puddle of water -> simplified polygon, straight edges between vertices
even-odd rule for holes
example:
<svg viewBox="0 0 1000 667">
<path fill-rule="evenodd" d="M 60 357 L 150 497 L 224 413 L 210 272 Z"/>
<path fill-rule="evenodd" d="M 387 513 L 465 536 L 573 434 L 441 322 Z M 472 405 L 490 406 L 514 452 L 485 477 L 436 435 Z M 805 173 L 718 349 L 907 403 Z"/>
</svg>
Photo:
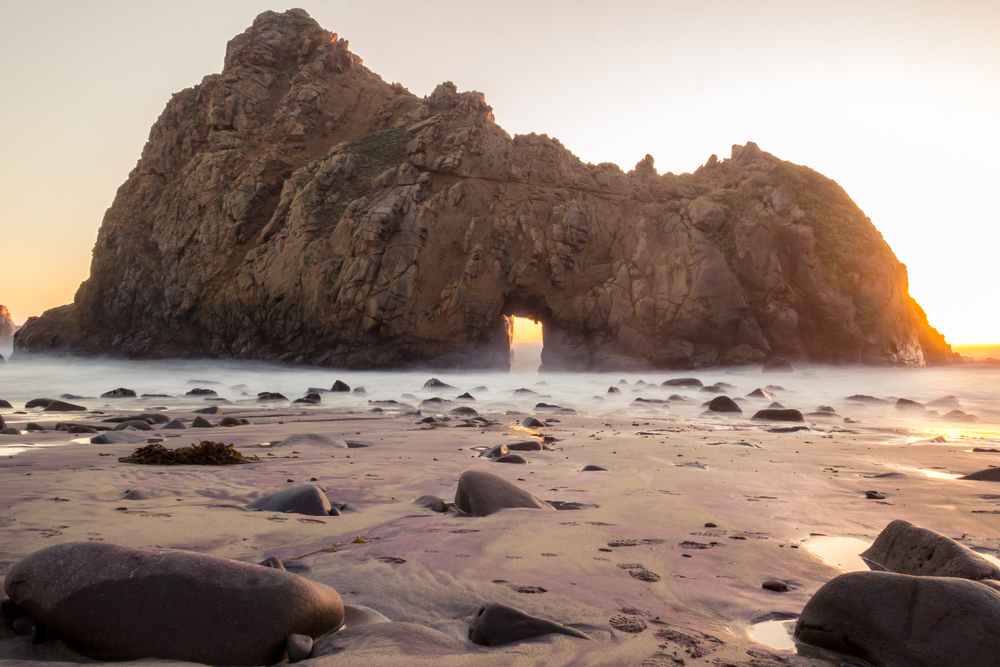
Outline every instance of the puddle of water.
<svg viewBox="0 0 1000 667">
<path fill-rule="evenodd" d="M 962 475 L 945 472 L 940 470 L 913 468 L 912 470 L 921 473 L 930 478 L 952 480 L 957 479 L 962 476 Z"/>
<path fill-rule="evenodd" d="M 46 447 L 59 446 L 63 443 L 30 444 L 32 443 L 13 443 L 0 445 L 0 456 L 12 456 L 32 449 Z"/>
<path fill-rule="evenodd" d="M 858 555 L 871 546 L 871 542 L 855 538 L 818 535 L 813 535 L 802 541 L 803 546 L 828 564 L 849 572 L 860 571 L 869 571 L 869 565 Z"/>
<path fill-rule="evenodd" d="M 777 650 L 786 651 L 796 651 L 796 644 L 792 637 L 796 622 L 796 619 L 777 619 L 751 625 L 748 630 L 750 637 L 759 643 Z"/>
</svg>

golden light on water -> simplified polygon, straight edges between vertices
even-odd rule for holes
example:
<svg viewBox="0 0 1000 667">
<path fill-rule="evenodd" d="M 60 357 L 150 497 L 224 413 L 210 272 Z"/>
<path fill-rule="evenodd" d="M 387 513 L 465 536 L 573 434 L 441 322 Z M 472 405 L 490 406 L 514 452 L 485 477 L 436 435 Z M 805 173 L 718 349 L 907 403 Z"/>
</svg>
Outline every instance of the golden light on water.
<svg viewBox="0 0 1000 667">
<path fill-rule="evenodd" d="M 542 324 L 531 319 L 520 317 L 513 317 L 513 344 L 537 344 L 542 342 Z"/>
</svg>

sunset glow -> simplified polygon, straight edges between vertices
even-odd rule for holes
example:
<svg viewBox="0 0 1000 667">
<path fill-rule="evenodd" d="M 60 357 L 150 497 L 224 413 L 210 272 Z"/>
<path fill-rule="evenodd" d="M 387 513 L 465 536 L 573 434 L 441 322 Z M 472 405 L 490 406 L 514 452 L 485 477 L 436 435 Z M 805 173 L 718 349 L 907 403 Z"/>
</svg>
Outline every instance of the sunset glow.
<svg viewBox="0 0 1000 667">
<path fill-rule="evenodd" d="M 902 12 L 892 2 L 792 3 L 770 0 L 754 5 L 727 0 L 716 3 L 558 1 L 542 3 L 512 0 L 501 13 L 448 0 L 427 4 L 387 0 L 375 10 L 367 3 L 319 3 L 304 6 L 318 23 L 345 38 L 370 70 L 422 97 L 444 80 L 481 93 L 508 134 L 546 133 L 586 163 L 613 162 L 627 172 L 648 152 L 658 173 L 695 171 L 712 153 L 726 159 L 732 145 L 752 141 L 781 159 L 811 167 L 838 182 L 873 222 L 909 272 L 910 292 L 950 343 L 999 343 L 1000 309 L 982 307 L 983 286 L 993 284 L 994 249 L 1000 245 L 1000 210 L 985 197 L 999 180 L 1000 43 L 993 28 L 1000 23 L 1000 3 L 921 1 Z M 264 10 L 279 8 L 269 0 L 178 0 L 172 4 L 53 2 L 12 4 L 0 26 L 0 53 L 7 62 L 22 62 L 31 53 L 31 66 L 7 68 L 6 89 L 22 91 L 0 104 L 0 153 L 0 238 L 12 252 L 0 266 L 0 301 L 18 322 L 70 301 L 88 269 L 98 227 L 117 190 L 137 163 L 152 126 L 172 96 L 222 68 L 226 44 Z M 414 59 L 411 35 L 443 33 L 462 58 Z M 37 50 L 37 33 L 22 27 L 42 25 L 53 43 L 75 43 L 81 33 L 91 36 L 68 68 L 59 49 Z M 515 38 L 535 45 L 530 49 L 513 48 Z M 45 174 L 74 174 L 55 183 Z M 65 114 L 66 99 L 74 100 L 72 114 Z M 53 78 L 38 78 L 37 71 L 54 72 Z"/>
<path fill-rule="evenodd" d="M 542 324 L 526 318 L 518 317 L 513 317 L 513 344 L 537 344 L 542 342 Z"/>
</svg>

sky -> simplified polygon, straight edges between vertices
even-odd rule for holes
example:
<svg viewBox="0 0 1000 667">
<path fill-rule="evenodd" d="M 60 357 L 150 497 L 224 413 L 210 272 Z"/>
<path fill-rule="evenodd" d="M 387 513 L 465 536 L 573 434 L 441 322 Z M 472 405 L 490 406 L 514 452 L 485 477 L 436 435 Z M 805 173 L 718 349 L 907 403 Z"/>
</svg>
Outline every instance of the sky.
<svg viewBox="0 0 1000 667">
<path fill-rule="evenodd" d="M 837 181 L 869 216 L 909 271 L 911 293 L 951 344 L 1000 343 L 1000 313 L 994 291 L 1000 245 L 1000 208 L 995 201 L 1000 174 L 1000 1 L 946 1 L 620 0 L 513 0 L 499 4 L 446 0 L 300 1 L 321 26 L 340 35 L 374 72 L 422 97 L 444 80 L 485 94 L 499 124 L 511 134 L 536 132 L 555 137 L 586 163 L 614 162 L 627 171 L 650 153 L 659 172 L 692 172 L 712 154 L 728 158 L 732 145 L 752 141 L 781 159 L 809 166 Z M 221 70 L 227 41 L 247 28 L 260 11 L 293 7 L 257 0 L 69 1 L 5 2 L 0 33 L 0 201 L 0 300 L 18 322 L 69 301 L 86 276 L 102 216 L 138 159 L 151 127 L 171 95 Z"/>
</svg>

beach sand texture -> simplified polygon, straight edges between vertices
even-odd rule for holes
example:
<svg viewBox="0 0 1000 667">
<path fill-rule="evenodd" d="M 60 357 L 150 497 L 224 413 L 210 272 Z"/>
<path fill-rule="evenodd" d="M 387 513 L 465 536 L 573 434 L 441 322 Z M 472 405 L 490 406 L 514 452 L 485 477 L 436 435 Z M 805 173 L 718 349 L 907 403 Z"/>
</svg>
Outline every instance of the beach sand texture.
<svg viewBox="0 0 1000 667">
<path fill-rule="evenodd" d="M 741 399 L 742 414 L 705 413 L 703 404 L 714 396 L 693 387 L 659 385 L 683 374 L 651 374 L 619 383 L 583 375 L 572 381 L 597 397 L 590 402 L 559 396 L 559 387 L 531 386 L 532 394 L 514 392 L 517 376 L 496 376 L 489 391 L 475 390 L 482 377 L 440 376 L 454 387 L 425 390 L 406 374 L 387 381 L 397 389 L 368 395 L 323 393 L 322 404 L 258 403 L 234 391 L 219 415 L 204 415 L 212 424 L 227 416 L 248 419 L 249 426 L 128 431 L 141 443 L 91 444 L 92 435 L 25 431 L 29 421 L 51 427 L 62 421 L 108 427 L 107 417 L 156 412 L 190 425 L 203 397 L 74 400 L 102 413 L 52 413 L 19 409 L 25 402 L 8 386 L 12 408 L 0 412 L 21 435 L 0 435 L 0 573 L 37 549 L 72 540 L 182 549 L 253 563 L 275 556 L 292 572 L 334 588 L 349 607 L 347 628 L 317 640 L 309 665 L 836 665 L 756 642 L 750 626 L 765 620 L 794 618 L 818 588 L 843 571 L 812 553 L 807 538 L 815 534 L 871 541 L 894 518 L 936 530 L 983 554 L 997 553 L 1000 488 L 990 482 L 951 478 L 1000 464 L 1000 449 L 989 413 L 977 424 L 944 422 L 934 415 L 897 410 L 892 403 L 836 402 L 824 417 L 808 389 L 822 383 L 822 368 L 806 382 L 799 373 L 765 377 L 756 372 L 728 377 L 734 399 L 776 381 L 775 401 L 806 413 L 803 431 L 773 432 L 797 425 L 749 419 L 771 399 Z M 578 510 L 504 509 L 483 517 L 431 510 L 411 502 L 427 493 L 454 503 L 459 477 L 467 470 L 492 472 L 543 500 Z M 578 629 L 592 640 L 556 634 L 490 648 L 469 642 L 469 623 L 481 605 L 500 603 Z M 142 465 L 118 462 L 151 438 L 172 449 L 206 440 L 225 442 L 258 462 L 232 466 Z M 244 506 L 265 495 L 303 484 L 319 485 L 340 517 L 246 510 Z M 32 664 L 84 660 L 57 641 L 34 645 L 5 626 L 0 629 L 0 660 Z M 543 440 L 550 440 L 542 451 L 516 451 L 528 464 L 504 464 L 479 456 L 494 445 Z M 369 607 L 392 622 L 352 625 L 350 608 Z M 472 406 L 484 419 L 475 423 L 465 414 L 426 424 L 426 416 L 446 416 L 458 405 Z M 787 583 L 786 593 L 761 588 L 771 578 Z M 543 420 L 546 427 L 524 427 L 528 415 Z M 477 397 L 474 402 L 455 400 L 466 391 Z M 577 411 L 534 407 L 541 402 Z"/>
</svg>

